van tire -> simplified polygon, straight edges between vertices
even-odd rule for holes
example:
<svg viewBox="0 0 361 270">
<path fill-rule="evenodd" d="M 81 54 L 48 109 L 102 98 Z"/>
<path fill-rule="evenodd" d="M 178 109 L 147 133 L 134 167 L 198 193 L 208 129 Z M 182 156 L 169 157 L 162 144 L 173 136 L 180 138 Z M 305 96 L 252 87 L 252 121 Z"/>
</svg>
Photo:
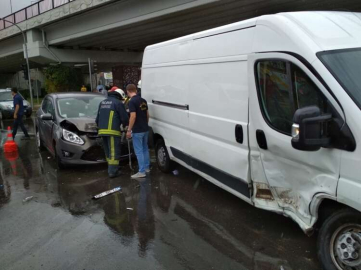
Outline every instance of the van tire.
<svg viewBox="0 0 361 270">
<path fill-rule="evenodd" d="M 323 224 L 319 232 L 317 243 L 318 256 L 321 263 L 324 269 L 331 270 L 340 270 L 345 269 L 345 265 L 340 259 L 336 259 L 337 255 L 336 248 L 337 246 L 341 246 L 338 241 L 339 237 L 348 231 L 361 232 L 361 215 L 356 211 L 352 209 L 344 208 L 332 214 Z M 361 264 L 361 257 L 360 255 L 357 260 L 358 261 L 359 259 Z M 360 254 L 360 250 L 356 253 Z"/>
<path fill-rule="evenodd" d="M 165 173 L 170 173 L 174 168 L 175 167 L 175 163 L 172 161 L 171 160 L 168 152 L 164 142 L 162 139 L 158 139 L 156 143 L 155 152 L 157 165 L 160 170 Z"/>
</svg>

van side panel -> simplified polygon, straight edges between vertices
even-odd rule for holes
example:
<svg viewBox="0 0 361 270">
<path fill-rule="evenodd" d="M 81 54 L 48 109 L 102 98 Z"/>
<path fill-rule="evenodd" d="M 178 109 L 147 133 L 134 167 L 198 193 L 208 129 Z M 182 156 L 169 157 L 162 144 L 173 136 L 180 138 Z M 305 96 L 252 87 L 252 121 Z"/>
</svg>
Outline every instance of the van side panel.
<svg viewBox="0 0 361 270">
<path fill-rule="evenodd" d="M 142 73 L 142 83 L 144 87 L 142 90 L 142 96 L 147 100 L 151 117 L 150 124 L 155 133 L 162 135 L 167 146 L 172 146 L 177 147 L 180 151 L 189 152 L 189 134 L 188 111 L 186 107 L 188 100 L 188 91 L 189 71 L 181 66 L 171 66 L 169 67 L 163 67 L 143 68 Z M 175 108 L 176 104 L 180 108 Z"/>
<path fill-rule="evenodd" d="M 154 131 L 163 137 L 168 148 L 171 158 L 180 162 L 219 186 L 243 198 L 250 199 L 250 191 L 248 131 L 248 93 L 247 54 L 252 53 L 252 43 L 255 26 L 249 23 L 244 29 L 240 28 L 222 33 L 212 33 L 208 36 L 195 36 L 180 39 L 175 43 L 167 43 L 148 47 L 145 52 L 142 73 L 143 95 L 149 104 L 151 119 L 150 124 Z M 179 108 L 163 106 L 158 101 L 185 107 L 183 110 Z"/>
<path fill-rule="evenodd" d="M 225 57 L 241 55 L 245 55 L 252 52 L 252 45 L 253 36 L 255 31 L 255 27 L 251 26 L 250 28 L 229 32 L 213 35 L 206 37 L 199 38 L 194 40 L 191 46 L 191 50 L 189 52 L 189 59 L 192 60 L 205 59 L 209 59 L 221 57 Z"/>
<path fill-rule="evenodd" d="M 177 62 L 187 60 L 188 58 L 189 51 L 192 41 L 189 36 L 185 38 L 180 38 L 178 43 L 165 45 L 161 46 L 151 46 L 146 48 L 143 59 L 143 68 L 150 67 L 159 64 L 163 65 L 169 63 Z"/>
</svg>

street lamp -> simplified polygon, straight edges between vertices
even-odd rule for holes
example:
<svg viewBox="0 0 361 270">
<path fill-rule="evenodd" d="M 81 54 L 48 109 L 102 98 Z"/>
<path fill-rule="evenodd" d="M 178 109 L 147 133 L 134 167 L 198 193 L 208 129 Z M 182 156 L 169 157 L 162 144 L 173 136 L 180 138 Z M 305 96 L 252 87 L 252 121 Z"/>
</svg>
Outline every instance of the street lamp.
<svg viewBox="0 0 361 270">
<path fill-rule="evenodd" d="M 33 96 L 31 83 L 31 79 L 30 68 L 28 56 L 27 43 L 25 34 L 20 27 L 16 24 L 12 22 L 2 18 L 2 20 L 0 17 L 0 22 L 1 20 L 3 21 L 12 24 L 12 25 L 17 27 L 21 32 L 24 40 L 24 46 L 26 62 L 27 66 L 28 74 L 28 81 L 30 94 L 31 102 L 31 107 L 34 108 L 33 100 Z"/>
</svg>

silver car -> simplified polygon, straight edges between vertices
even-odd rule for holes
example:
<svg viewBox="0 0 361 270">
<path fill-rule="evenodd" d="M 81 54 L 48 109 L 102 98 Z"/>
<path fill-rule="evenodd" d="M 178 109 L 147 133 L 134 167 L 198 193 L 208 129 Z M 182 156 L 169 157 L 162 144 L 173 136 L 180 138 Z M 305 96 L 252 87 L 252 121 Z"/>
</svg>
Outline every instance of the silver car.
<svg viewBox="0 0 361 270">
<path fill-rule="evenodd" d="M 36 136 L 39 149 L 46 148 L 55 158 L 59 168 L 63 168 L 68 165 L 81 165 L 102 163 L 106 162 L 105 156 L 102 143 L 102 139 L 98 134 L 95 120 L 100 102 L 104 100 L 105 96 L 93 93 L 83 93 L 77 92 L 75 93 L 56 93 L 47 95 L 44 99 L 36 115 Z M 128 142 L 124 138 L 121 147 L 121 159 L 125 159 L 129 158 Z"/>
<path fill-rule="evenodd" d="M 11 90 L 9 89 L 0 89 L 0 119 L 8 119 L 13 118 L 14 112 L 13 100 L 13 96 L 11 94 Z M 32 108 L 28 102 L 23 98 L 24 100 L 24 104 L 23 102 L 24 108 L 24 114 L 28 117 L 30 117 L 32 113 Z M 19 92 L 20 96 L 22 95 Z"/>
</svg>

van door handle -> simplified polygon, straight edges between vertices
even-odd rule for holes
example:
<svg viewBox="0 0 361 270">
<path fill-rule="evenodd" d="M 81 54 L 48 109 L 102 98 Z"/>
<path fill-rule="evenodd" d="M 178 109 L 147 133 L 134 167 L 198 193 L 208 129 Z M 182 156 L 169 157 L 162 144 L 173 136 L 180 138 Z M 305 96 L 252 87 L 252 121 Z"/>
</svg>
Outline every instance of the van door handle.
<svg viewBox="0 0 361 270">
<path fill-rule="evenodd" d="M 235 130 L 235 136 L 237 143 L 242 144 L 243 144 L 243 129 L 242 125 L 236 125 Z"/>
<path fill-rule="evenodd" d="M 260 148 L 263 149 L 267 150 L 268 149 L 267 142 L 265 134 L 263 130 L 257 130 L 256 133 L 257 142 Z"/>
</svg>

